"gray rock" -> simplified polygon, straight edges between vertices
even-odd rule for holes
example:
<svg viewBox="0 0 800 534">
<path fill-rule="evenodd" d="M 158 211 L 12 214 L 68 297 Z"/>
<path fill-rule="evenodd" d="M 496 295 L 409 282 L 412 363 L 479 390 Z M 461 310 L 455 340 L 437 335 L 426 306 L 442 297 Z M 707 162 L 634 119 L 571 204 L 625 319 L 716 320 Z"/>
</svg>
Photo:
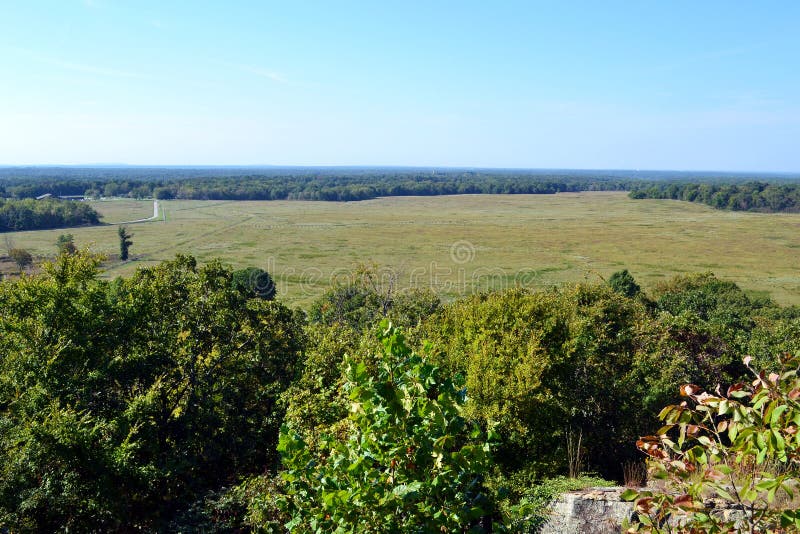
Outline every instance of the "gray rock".
<svg viewBox="0 0 800 534">
<path fill-rule="evenodd" d="M 542 527 L 541 534 L 605 534 L 621 532 L 621 525 L 623 521 L 632 517 L 634 509 L 633 503 L 622 501 L 619 494 L 626 488 L 615 487 L 611 488 L 591 488 L 567 493 L 563 495 L 553 503 L 550 519 Z"/>
<path fill-rule="evenodd" d="M 565 493 L 552 504 L 550 517 L 539 532 L 543 534 L 601 534 L 622 533 L 621 526 L 623 522 L 634 518 L 634 503 L 622 501 L 620 495 L 627 488 L 621 487 L 597 487 Z M 744 528 L 744 514 L 738 506 L 720 499 L 711 499 L 705 501 L 704 506 L 710 513 L 726 520 L 735 520 L 735 528 Z M 685 522 L 683 518 L 676 517 L 669 520 L 670 525 L 677 527 L 684 526 Z"/>
</svg>

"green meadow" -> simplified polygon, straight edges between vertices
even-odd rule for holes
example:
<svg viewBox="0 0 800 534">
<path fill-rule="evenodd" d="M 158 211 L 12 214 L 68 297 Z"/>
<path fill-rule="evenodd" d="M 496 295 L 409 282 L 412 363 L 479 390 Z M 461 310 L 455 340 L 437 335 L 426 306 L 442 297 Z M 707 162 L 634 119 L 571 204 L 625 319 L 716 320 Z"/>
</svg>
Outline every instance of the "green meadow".
<svg viewBox="0 0 800 534">
<path fill-rule="evenodd" d="M 40 256 L 53 255 L 58 234 L 72 232 L 78 245 L 108 255 L 107 276 L 126 275 L 138 267 L 170 259 L 177 253 L 193 254 L 201 263 L 217 257 L 236 267 L 259 266 L 273 274 L 283 299 L 294 304 L 308 304 L 336 279 L 344 280 L 358 263 L 373 263 L 399 287 L 430 287 L 451 297 L 483 289 L 522 285 L 545 287 L 568 281 L 597 280 L 626 267 L 645 288 L 679 273 L 709 271 L 736 282 L 753 293 L 768 294 L 782 304 L 800 304 L 800 271 L 797 260 L 800 249 L 800 215 L 718 211 L 703 205 L 667 200 L 630 200 L 624 192 L 590 192 L 552 195 L 473 195 L 426 197 L 395 197 L 356 202 L 258 201 L 161 201 L 167 219 L 129 225 L 133 234 L 132 261 L 121 263 L 114 259 L 118 251 L 117 222 L 152 216 L 152 201 L 119 200 L 92 203 L 109 225 L 74 229 L 10 233 L 15 245 Z"/>
</svg>

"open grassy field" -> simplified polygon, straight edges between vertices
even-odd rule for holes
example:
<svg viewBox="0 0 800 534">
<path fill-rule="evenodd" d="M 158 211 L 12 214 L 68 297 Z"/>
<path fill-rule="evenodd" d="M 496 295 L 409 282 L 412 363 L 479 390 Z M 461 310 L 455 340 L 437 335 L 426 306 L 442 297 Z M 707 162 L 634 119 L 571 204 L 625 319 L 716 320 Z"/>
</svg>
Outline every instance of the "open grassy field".
<svg viewBox="0 0 800 534">
<path fill-rule="evenodd" d="M 258 202 L 162 201 L 167 219 L 131 225 L 134 261 L 119 263 L 111 259 L 107 266 L 108 276 L 125 275 L 140 266 L 169 259 L 179 252 L 194 254 L 202 262 L 217 257 L 237 267 L 259 266 L 273 273 L 283 298 L 294 304 L 307 304 L 337 277 L 342 277 L 358 262 L 371 261 L 396 274 L 399 286 L 430 286 L 451 296 L 487 288 L 521 284 L 542 287 L 567 281 L 594 279 L 627 267 L 644 287 L 679 273 L 711 271 L 752 291 L 771 294 L 780 303 L 800 304 L 800 215 L 726 212 L 691 203 L 663 200 L 630 200 L 625 193 L 577 193 L 557 195 L 398 197 L 346 203 L 287 201 Z M 72 232 L 79 247 L 90 243 L 93 250 L 111 255 L 117 254 L 118 241 L 115 226 L 12 233 L 15 244 L 40 255 L 54 254 L 57 235 Z M 119 201 L 93 203 L 107 224 L 152 216 L 152 201 Z"/>
</svg>

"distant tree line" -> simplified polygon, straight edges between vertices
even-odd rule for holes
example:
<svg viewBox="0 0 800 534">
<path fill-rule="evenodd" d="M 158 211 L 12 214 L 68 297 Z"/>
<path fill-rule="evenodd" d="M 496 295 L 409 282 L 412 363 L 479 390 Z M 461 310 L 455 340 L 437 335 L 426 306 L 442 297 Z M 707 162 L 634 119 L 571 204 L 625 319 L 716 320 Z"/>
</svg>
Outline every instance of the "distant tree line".
<svg viewBox="0 0 800 534">
<path fill-rule="evenodd" d="M 54 199 L 44 199 L 40 200 L 26 199 L 20 200 L 0 198 L 0 232 L 47 229 L 98 224 L 99 216 L 92 207 L 84 203 Z"/>
<path fill-rule="evenodd" d="M 585 191 L 631 191 L 631 198 L 674 199 L 705 203 L 719 209 L 774 211 L 795 211 L 800 197 L 800 176 L 771 174 L 753 175 L 737 173 L 691 173 L 687 172 L 491 169 L 371 168 L 362 167 L 262 168 L 231 167 L 193 168 L 152 167 L 88 168 L 32 167 L 28 168 L 0 168 L 0 197 L 23 199 L 49 194 L 56 196 L 116 197 L 203 200 L 283 200 L 354 201 L 391 196 L 425 196 L 463 194 L 548 194 Z"/>
<path fill-rule="evenodd" d="M 638 187 L 630 192 L 630 197 L 636 199 L 672 199 L 703 203 L 718 209 L 725 209 L 739 211 L 782 212 L 800 212 L 800 183 L 771 183 L 760 181 L 754 181 L 739 184 L 679 183 L 653 183 Z"/>
<path fill-rule="evenodd" d="M 89 197 L 115 197 L 208 200 L 287 200 L 354 201 L 386 196 L 424 196 L 462 194 L 552 194 L 561 192 L 629 190 L 636 182 L 624 178 L 600 176 L 575 176 L 567 174 L 515 174 L 463 171 L 440 173 L 424 173 L 390 172 L 369 174 L 317 175 L 298 174 L 229 176 L 178 178 L 108 179 L 104 178 L 88 179 L 57 178 L 21 179 L 7 180 L 0 188 L 0 194 L 16 198 L 32 198 L 48 193 L 55 195 L 85 195 Z"/>
</svg>

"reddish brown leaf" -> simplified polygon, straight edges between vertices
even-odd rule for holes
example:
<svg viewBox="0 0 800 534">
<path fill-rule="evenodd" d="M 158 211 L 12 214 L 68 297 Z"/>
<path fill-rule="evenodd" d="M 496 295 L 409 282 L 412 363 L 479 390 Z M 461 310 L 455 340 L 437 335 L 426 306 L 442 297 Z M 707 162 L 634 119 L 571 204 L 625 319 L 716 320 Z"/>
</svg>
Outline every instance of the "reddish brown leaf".
<svg viewBox="0 0 800 534">
<path fill-rule="evenodd" d="M 678 497 L 674 500 L 674 505 L 684 509 L 690 509 L 695 507 L 694 500 L 690 495 L 685 494 Z"/>
<path fill-rule="evenodd" d="M 689 397 L 694 395 L 701 391 L 700 387 L 694 384 L 685 384 L 680 387 L 680 392 L 681 396 Z"/>
<path fill-rule="evenodd" d="M 651 512 L 653 505 L 652 501 L 654 500 L 650 497 L 648 497 L 637 500 L 635 505 L 637 512 L 644 514 L 648 514 Z"/>
</svg>

